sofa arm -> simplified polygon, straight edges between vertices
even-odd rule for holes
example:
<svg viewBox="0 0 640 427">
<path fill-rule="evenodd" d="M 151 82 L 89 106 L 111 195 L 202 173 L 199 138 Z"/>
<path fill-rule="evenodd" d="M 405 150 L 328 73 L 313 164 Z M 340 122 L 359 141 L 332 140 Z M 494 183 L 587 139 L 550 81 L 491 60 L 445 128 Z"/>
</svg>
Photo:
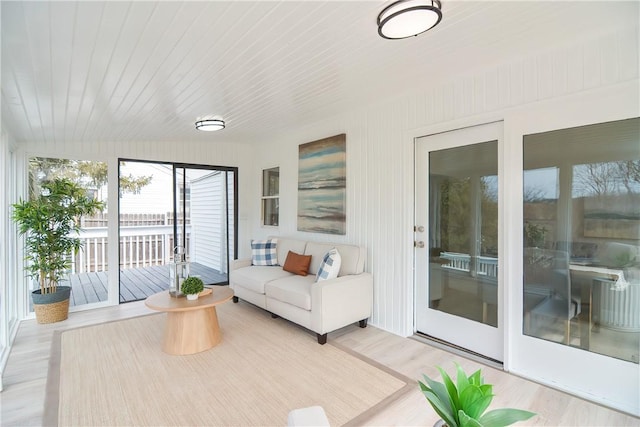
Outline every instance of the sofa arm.
<svg viewBox="0 0 640 427">
<path fill-rule="evenodd" d="M 230 265 L 230 270 L 232 271 L 241 268 L 250 266 L 252 261 L 251 259 L 234 259 L 236 260 L 231 260 Z"/>
<path fill-rule="evenodd" d="M 323 281 L 313 284 L 311 288 L 311 320 L 312 330 L 319 334 L 324 334 L 350 324 L 370 317 L 373 303 L 373 278 L 371 274 L 366 272 L 360 274 L 343 276 L 335 279 Z"/>
</svg>

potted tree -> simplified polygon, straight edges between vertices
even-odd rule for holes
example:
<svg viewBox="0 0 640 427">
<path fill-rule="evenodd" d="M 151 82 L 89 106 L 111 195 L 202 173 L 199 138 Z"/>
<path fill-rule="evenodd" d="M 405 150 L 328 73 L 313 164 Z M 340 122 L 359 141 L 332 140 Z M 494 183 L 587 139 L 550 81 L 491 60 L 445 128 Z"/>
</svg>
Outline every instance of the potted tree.
<svg viewBox="0 0 640 427">
<path fill-rule="evenodd" d="M 442 368 L 437 367 L 443 379 L 443 384 L 423 375 L 426 383 L 418 381 L 421 390 L 435 411 L 442 419 L 434 426 L 461 427 L 504 427 L 519 421 L 523 421 L 533 417 L 535 413 L 519 409 L 505 408 L 492 410 L 485 413 L 489 406 L 493 397 L 493 385 L 485 384 L 480 369 L 468 377 L 460 366 L 456 363 L 457 371 L 456 384 Z"/>
<path fill-rule="evenodd" d="M 181 292 L 186 294 L 188 300 L 198 300 L 198 294 L 203 291 L 204 287 L 203 281 L 198 277 L 192 276 L 188 276 L 183 282 L 181 286 Z"/>
<path fill-rule="evenodd" d="M 71 265 L 71 251 L 78 251 L 82 244 L 76 234 L 80 231 L 80 218 L 103 208 L 103 203 L 87 196 L 85 189 L 68 179 L 60 178 L 43 182 L 39 194 L 32 195 L 29 200 L 21 200 L 13 206 L 12 220 L 18 225 L 19 235 L 25 235 L 26 268 L 30 277 L 38 279 L 39 289 L 32 291 L 32 299 L 38 323 L 51 323 L 65 320 L 68 316 L 69 299 L 71 290 L 70 286 L 58 286 L 59 282 L 67 273 Z"/>
</svg>

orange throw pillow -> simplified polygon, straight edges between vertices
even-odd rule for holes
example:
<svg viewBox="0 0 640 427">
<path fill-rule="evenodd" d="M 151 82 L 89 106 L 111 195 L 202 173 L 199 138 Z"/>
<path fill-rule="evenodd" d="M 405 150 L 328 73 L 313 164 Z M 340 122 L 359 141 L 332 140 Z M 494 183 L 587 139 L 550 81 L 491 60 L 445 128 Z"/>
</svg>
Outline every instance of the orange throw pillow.
<svg viewBox="0 0 640 427">
<path fill-rule="evenodd" d="M 283 266 L 283 270 L 299 275 L 303 276 L 307 276 L 309 267 L 311 260 L 311 255 L 301 255 L 291 251 L 289 251 L 286 258 L 285 262 Z"/>
</svg>

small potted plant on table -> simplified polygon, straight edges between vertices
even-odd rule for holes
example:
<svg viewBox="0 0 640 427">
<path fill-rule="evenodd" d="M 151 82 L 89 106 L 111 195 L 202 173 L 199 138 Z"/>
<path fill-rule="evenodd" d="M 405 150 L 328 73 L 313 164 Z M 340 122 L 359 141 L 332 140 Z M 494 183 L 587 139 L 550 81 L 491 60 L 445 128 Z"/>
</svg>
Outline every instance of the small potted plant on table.
<svg viewBox="0 0 640 427">
<path fill-rule="evenodd" d="M 198 277 L 192 276 L 188 276 L 183 282 L 181 286 L 181 292 L 185 294 L 188 300 L 198 300 L 198 294 L 203 291 L 204 287 L 203 281 Z"/>
<path fill-rule="evenodd" d="M 523 421 L 533 417 L 535 413 L 523 410 L 507 408 L 491 410 L 485 413 L 489 406 L 494 395 L 492 391 L 494 386 L 485 383 L 480 369 L 468 377 L 457 363 L 457 386 L 442 368 L 437 367 L 443 379 L 443 383 L 432 380 L 427 375 L 423 375 L 427 385 L 419 381 L 421 390 L 435 411 L 441 418 L 434 427 L 438 426 L 457 427 L 504 427 L 519 421 Z"/>
</svg>

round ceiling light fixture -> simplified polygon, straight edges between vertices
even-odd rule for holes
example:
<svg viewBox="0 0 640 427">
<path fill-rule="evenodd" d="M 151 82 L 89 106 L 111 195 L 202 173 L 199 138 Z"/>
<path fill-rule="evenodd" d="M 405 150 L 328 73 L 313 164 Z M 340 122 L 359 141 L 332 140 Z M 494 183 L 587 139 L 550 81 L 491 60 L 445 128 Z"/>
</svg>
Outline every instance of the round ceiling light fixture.
<svg viewBox="0 0 640 427">
<path fill-rule="evenodd" d="M 416 36 L 436 26 L 442 20 L 441 4 L 440 0 L 398 0 L 391 4 L 381 11 L 377 18 L 378 30 L 378 34 L 382 37 L 388 39 L 401 39 Z"/>
<path fill-rule="evenodd" d="M 195 124 L 196 129 L 202 131 L 215 131 L 220 130 L 225 128 L 225 122 L 220 119 L 209 119 L 205 120 L 197 121 Z"/>
</svg>

